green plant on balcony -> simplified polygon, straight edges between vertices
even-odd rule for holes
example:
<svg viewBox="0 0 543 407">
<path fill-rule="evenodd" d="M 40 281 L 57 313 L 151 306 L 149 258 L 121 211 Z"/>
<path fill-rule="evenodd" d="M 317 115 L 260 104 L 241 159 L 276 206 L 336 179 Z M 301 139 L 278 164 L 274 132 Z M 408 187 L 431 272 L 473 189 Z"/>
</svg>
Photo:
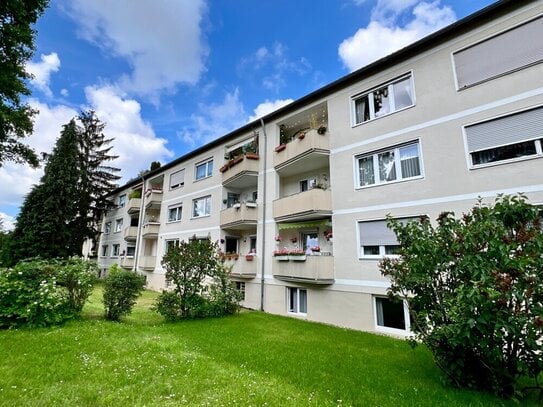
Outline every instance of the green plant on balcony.
<svg viewBox="0 0 543 407">
<path fill-rule="evenodd" d="M 141 198 L 141 189 L 140 189 L 132 191 L 128 196 L 128 199 L 137 199 Z"/>
</svg>

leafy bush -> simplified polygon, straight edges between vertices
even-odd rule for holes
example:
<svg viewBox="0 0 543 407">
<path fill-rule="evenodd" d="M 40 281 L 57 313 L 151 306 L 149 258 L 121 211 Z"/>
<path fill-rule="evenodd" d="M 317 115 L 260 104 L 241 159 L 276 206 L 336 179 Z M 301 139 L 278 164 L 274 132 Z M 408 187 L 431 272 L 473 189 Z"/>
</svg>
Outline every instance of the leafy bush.
<svg viewBox="0 0 543 407">
<path fill-rule="evenodd" d="M 114 321 L 119 321 L 121 317 L 130 314 L 137 299 L 141 294 L 146 284 L 146 277 L 133 272 L 120 269 L 115 263 L 109 270 L 108 274 L 104 281 L 103 301 L 105 309 L 105 315 L 106 319 Z"/>
<path fill-rule="evenodd" d="M 20 262 L 12 269 L 0 270 L 0 327 L 17 327 L 21 326 L 38 327 L 57 324 L 79 315 L 84 304 L 91 292 L 94 279 L 94 265 L 78 259 L 71 259 L 67 260 L 36 260 Z"/>
<path fill-rule="evenodd" d="M 402 247 L 399 259 L 387 258 L 381 262 L 382 273 L 392 279 L 392 285 L 388 294 L 396 298 L 407 298 L 417 338 L 426 344 L 433 354 L 436 362 L 454 385 L 489 390 L 507 397 L 514 396 L 519 377 L 526 376 L 536 380 L 543 369 L 543 238 L 539 210 L 520 197 L 499 197 L 493 206 L 486 206 L 480 203 L 461 219 L 455 219 L 452 213 L 441 213 L 435 229 L 427 219 L 405 225 L 390 219 L 389 224 L 395 232 Z"/>
<path fill-rule="evenodd" d="M 172 321 L 187 318 L 200 318 L 210 316 L 218 316 L 236 313 L 239 309 L 239 295 L 229 278 L 229 271 L 225 267 L 217 243 L 213 243 L 209 240 L 201 240 L 193 239 L 188 242 L 183 241 L 178 245 L 170 247 L 161 264 L 166 270 L 166 283 L 173 285 L 173 291 L 163 291 L 157 299 L 154 309 L 168 320 Z"/>
</svg>

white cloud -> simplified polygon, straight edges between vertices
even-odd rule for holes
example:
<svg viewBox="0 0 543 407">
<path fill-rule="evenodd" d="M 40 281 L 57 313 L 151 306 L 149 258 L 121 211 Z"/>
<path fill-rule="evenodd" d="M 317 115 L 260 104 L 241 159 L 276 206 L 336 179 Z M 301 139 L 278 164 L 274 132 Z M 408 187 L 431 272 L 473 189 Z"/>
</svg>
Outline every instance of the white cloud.
<svg viewBox="0 0 543 407">
<path fill-rule="evenodd" d="M 178 136 L 192 147 L 198 146 L 224 135 L 247 122 L 245 111 L 242 103 L 239 98 L 239 89 L 237 88 L 232 92 L 227 93 L 221 103 L 207 105 L 203 104 L 199 104 L 198 109 L 198 113 L 191 116 L 192 125 L 186 127 L 178 133 Z"/>
<path fill-rule="evenodd" d="M 116 56 L 126 59 L 132 68 L 131 75 L 120 78 L 118 84 L 127 92 L 155 97 L 163 90 L 172 90 L 180 83 L 195 84 L 205 68 L 204 61 L 208 51 L 202 33 L 201 24 L 207 9 L 205 0 L 147 1 L 119 0 L 114 1 L 104 0 L 76 0 L 72 2 L 64 2 L 69 14 L 80 27 L 79 34 L 85 39 L 90 41 Z"/>
<path fill-rule="evenodd" d="M 266 115 L 276 110 L 293 102 L 293 99 L 278 99 L 280 100 L 270 101 L 266 100 L 265 102 L 259 104 L 254 110 L 254 115 L 249 116 L 249 122 L 250 122 Z"/>
<path fill-rule="evenodd" d="M 61 89 L 60 93 L 63 97 L 67 97 L 69 96 L 69 92 L 66 88 L 62 88 L 64 89 Z"/>
<path fill-rule="evenodd" d="M 0 212 L 1 226 L 0 230 L 9 231 L 14 229 L 15 225 L 14 223 L 15 221 L 14 217 L 2 212 Z"/>
<path fill-rule="evenodd" d="M 353 71 L 404 47 L 429 34 L 455 21 L 457 16 L 449 6 L 441 6 L 439 1 L 429 2 L 418 2 L 414 0 L 393 0 L 383 1 L 379 0 L 372 13 L 372 19 L 367 27 L 359 29 L 353 36 L 346 39 L 339 46 L 339 55 L 343 62 L 349 70 Z M 413 7 L 411 20 L 403 26 L 393 24 L 416 3 L 418 3 Z"/>
<path fill-rule="evenodd" d="M 35 87 L 43 92 L 46 96 L 51 97 L 52 93 L 49 86 L 51 74 L 59 70 L 61 63 L 57 53 L 54 52 L 46 55 L 42 54 L 41 57 L 41 62 L 28 62 L 26 65 L 26 71 L 33 75 L 33 77 L 30 81 Z"/>
</svg>

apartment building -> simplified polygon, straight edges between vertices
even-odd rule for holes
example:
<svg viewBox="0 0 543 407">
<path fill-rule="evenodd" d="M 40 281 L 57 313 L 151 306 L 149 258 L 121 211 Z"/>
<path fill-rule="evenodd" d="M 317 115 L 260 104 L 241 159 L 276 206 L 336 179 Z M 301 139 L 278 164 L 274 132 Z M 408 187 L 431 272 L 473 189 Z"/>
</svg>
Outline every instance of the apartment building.
<svg viewBox="0 0 543 407">
<path fill-rule="evenodd" d="M 246 307 L 357 329 L 403 335 L 409 332 L 409 317 L 404 305 L 391 303 L 385 296 L 389 282 L 379 274 L 378 263 L 385 256 L 394 256 L 399 245 L 384 221 L 387 213 L 401 220 L 426 215 L 434 220 L 443 210 L 460 214 L 470 209 L 480 197 L 490 202 L 499 194 L 524 193 L 533 204 L 543 204 L 543 41 L 543 1 L 503 1 L 492 5 L 401 50 L 332 83 L 256 121 L 250 123 L 117 189 L 110 195 L 117 207 L 104 215 L 97 262 L 103 270 L 113 263 L 146 274 L 149 287 L 157 290 L 166 286 L 160 260 L 170 245 L 179 240 L 209 238 L 220 243 Z"/>
</svg>

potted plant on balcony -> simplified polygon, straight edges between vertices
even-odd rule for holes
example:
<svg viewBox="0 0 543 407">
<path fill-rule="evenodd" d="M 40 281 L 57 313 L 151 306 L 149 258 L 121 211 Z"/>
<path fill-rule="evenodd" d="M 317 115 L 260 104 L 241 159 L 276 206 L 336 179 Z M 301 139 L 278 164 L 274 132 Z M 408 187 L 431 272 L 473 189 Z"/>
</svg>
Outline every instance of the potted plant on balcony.
<svg viewBox="0 0 543 407">
<path fill-rule="evenodd" d="M 330 242 L 333 242 L 333 231 L 331 229 L 326 231 L 325 230 L 324 235 L 325 239 Z"/>
<path fill-rule="evenodd" d="M 320 246 L 315 246 L 311 247 L 311 250 L 314 254 L 319 253 L 320 253 L 321 249 Z"/>
<path fill-rule="evenodd" d="M 322 125 L 318 127 L 317 132 L 319 135 L 323 135 L 325 134 L 327 129 L 326 126 Z"/>
<path fill-rule="evenodd" d="M 289 260 L 296 261 L 305 261 L 306 259 L 306 253 L 301 249 L 291 249 L 288 254 Z"/>
<path fill-rule="evenodd" d="M 245 256 L 246 261 L 253 261 L 254 257 L 254 253 L 250 253 L 246 255 Z"/>
<path fill-rule="evenodd" d="M 273 255 L 276 260 L 281 261 L 288 261 L 289 259 L 289 250 L 285 248 L 279 250 L 277 250 L 273 252 Z"/>
</svg>

